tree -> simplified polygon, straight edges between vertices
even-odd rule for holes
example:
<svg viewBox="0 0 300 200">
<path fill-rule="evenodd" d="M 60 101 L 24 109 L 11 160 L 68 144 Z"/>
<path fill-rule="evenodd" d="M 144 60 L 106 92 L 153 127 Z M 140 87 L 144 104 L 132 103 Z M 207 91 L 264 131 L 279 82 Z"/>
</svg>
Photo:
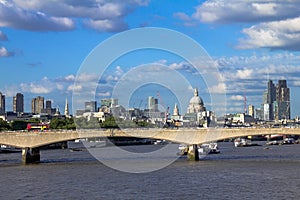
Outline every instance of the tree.
<svg viewBox="0 0 300 200">
<path fill-rule="evenodd" d="M 7 123 L 8 122 L 2 119 L 0 119 L 0 131 L 5 131 L 10 129 L 10 125 Z"/>
</svg>

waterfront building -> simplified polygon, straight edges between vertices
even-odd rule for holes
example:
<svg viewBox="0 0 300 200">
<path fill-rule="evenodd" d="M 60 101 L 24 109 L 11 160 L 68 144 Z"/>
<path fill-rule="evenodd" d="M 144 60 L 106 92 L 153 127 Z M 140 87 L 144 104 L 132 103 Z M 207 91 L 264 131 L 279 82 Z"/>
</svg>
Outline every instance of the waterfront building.
<svg viewBox="0 0 300 200">
<path fill-rule="evenodd" d="M 204 105 L 203 101 L 201 97 L 200 98 L 198 94 L 198 90 L 196 87 L 194 90 L 194 95 L 190 100 L 187 110 L 187 113 L 196 113 L 205 111 L 207 109 L 204 106 Z"/>
<path fill-rule="evenodd" d="M 24 98 L 23 94 L 19 93 L 17 93 L 16 96 L 13 97 L 13 112 L 18 113 L 23 113 L 24 111 Z"/>
<path fill-rule="evenodd" d="M 4 115 L 6 111 L 5 108 L 5 95 L 3 95 L 0 91 L 0 115 Z"/>
<path fill-rule="evenodd" d="M 42 113 L 42 112 L 44 108 L 44 97 L 39 96 L 37 97 L 32 99 L 31 104 L 31 112 L 35 114 L 39 114 Z"/>
<path fill-rule="evenodd" d="M 95 101 L 88 101 L 90 102 L 85 102 L 85 112 L 96 112 L 97 110 L 97 102 Z"/>
</svg>

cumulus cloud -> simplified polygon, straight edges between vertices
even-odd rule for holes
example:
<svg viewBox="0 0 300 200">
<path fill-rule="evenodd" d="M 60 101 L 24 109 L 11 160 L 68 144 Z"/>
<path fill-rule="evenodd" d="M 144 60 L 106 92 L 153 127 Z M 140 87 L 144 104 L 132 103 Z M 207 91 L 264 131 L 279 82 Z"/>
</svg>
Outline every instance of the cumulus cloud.
<svg viewBox="0 0 300 200">
<path fill-rule="evenodd" d="M 245 98 L 241 95 L 234 95 L 230 97 L 230 100 L 239 101 L 243 101 L 244 99 Z"/>
<path fill-rule="evenodd" d="M 86 1 L 64 0 L 56 1 L 58 0 L 47 0 L 43 1 L 37 0 L 0 0 L 0 26 L 5 26 L 20 29 L 35 31 L 65 31 L 75 29 L 75 24 L 74 19 L 83 20 L 85 25 L 96 30 L 113 32 L 120 31 L 128 28 L 126 23 L 125 23 L 123 18 L 140 6 L 144 6 L 148 4 L 148 0 L 128 0 L 124 1 L 110 0 L 92 0 Z"/>
<path fill-rule="evenodd" d="M 34 31 L 65 31 L 69 30 L 74 29 L 75 25 L 73 21 L 69 18 L 63 17 L 48 16 L 47 14 L 41 12 L 35 11 L 25 10 L 19 7 L 12 2 L 4 1 L 0 1 L 0 27 L 9 27 L 17 29 L 29 30 Z"/>
<path fill-rule="evenodd" d="M 282 49 L 293 50 L 300 51 L 300 17 L 296 18 L 271 22 L 262 23 L 257 25 L 254 25 L 249 28 L 245 28 L 242 32 L 246 35 L 246 38 L 240 39 L 238 47 L 243 49 L 258 48 Z"/>
<path fill-rule="evenodd" d="M 200 22 L 226 24 L 226 23 L 255 22 L 270 21 L 279 20 L 296 17 L 299 15 L 300 9 L 298 0 L 285 1 L 283 0 L 279 1 L 269 0 L 246 1 L 236 0 L 209 0 L 200 5 L 196 7 L 196 12 L 192 16 L 196 19 L 202 21 Z"/>
<path fill-rule="evenodd" d="M 0 47 L 0 57 L 8 57 L 16 55 L 14 54 L 16 53 L 8 51 L 5 47 Z"/>
</svg>

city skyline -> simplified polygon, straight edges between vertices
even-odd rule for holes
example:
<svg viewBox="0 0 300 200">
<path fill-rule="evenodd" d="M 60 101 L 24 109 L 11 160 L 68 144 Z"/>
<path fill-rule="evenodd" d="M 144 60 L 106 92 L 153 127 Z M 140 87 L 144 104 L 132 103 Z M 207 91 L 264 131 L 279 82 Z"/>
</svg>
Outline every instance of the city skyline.
<svg viewBox="0 0 300 200">
<path fill-rule="evenodd" d="M 96 0 L 78 4 L 63 0 L 55 3 L 57 10 L 52 10 L 54 1 L 45 1 L 37 3 L 33 1 L 0 0 L 0 64 L 1 70 L 0 91 L 6 98 L 6 107 L 7 111 L 13 110 L 13 97 L 18 93 L 24 94 L 24 101 L 25 111 L 31 111 L 30 104 L 32 98 L 39 96 L 53 100 L 53 107 L 64 110 L 65 98 L 69 99 L 70 108 L 72 105 L 72 94 L 74 90 L 80 92 L 80 88 L 73 87 L 77 72 L 87 55 L 100 43 L 119 32 L 142 27 L 159 27 L 173 29 L 189 36 L 201 45 L 213 59 L 223 77 L 226 88 L 227 106 L 226 113 L 244 112 L 244 91 L 247 97 L 247 104 L 252 104 L 256 108 L 260 107 L 262 100 L 262 94 L 266 87 L 268 80 L 286 79 L 290 88 L 291 110 L 291 118 L 300 115 L 300 105 L 296 102 L 300 97 L 300 56 L 299 52 L 300 38 L 298 34 L 300 19 L 298 15 L 300 9 L 296 1 L 244 1 L 229 0 L 225 5 L 222 0 L 198 1 L 175 1 L 167 0 L 162 2 L 157 0 L 147 1 L 122 1 L 118 2 L 102 1 L 100 5 Z M 101 85 L 94 99 L 111 98 L 113 86 L 129 71 L 135 67 L 143 64 L 152 63 L 161 64 L 184 75 L 191 81 L 191 87 L 186 89 L 192 92 L 192 88 L 197 87 L 204 102 L 210 102 L 208 88 L 203 81 L 194 76 L 192 67 L 182 59 L 171 54 L 154 51 L 146 51 L 127 55 L 113 62 L 99 82 L 100 77 L 94 77 L 92 73 L 77 78 L 86 81 L 95 81 Z M 161 92 L 164 102 L 173 102 L 173 98 Z M 136 95 L 136 105 L 142 100 L 146 102 L 141 93 Z M 158 89 L 155 85 L 152 90 L 146 96 L 155 96 Z M 211 88 L 213 92 L 218 93 L 220 88 Z"/>
</svg>

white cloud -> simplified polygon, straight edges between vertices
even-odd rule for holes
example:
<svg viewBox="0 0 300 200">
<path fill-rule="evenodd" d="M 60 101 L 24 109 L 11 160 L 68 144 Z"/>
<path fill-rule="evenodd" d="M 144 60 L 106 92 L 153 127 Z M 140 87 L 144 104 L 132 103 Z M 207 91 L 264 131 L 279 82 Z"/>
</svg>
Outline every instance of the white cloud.
<svg viewBox="0 0 300 200">
<path fill-rule="evenodd" d="M 284 19 L 289 18 L 297 17 L 300 11 L 299 2 L 298 0 L 285 1 L 283 0 L 278 1 L 270 0 L 245 1 L 237 0 L 209 0 L 196 7 L 196 12 L 192 16 L 196 19 L 202 22 L 211 23 L 219 23 L 221 24 L 225 23 L 252 22 L 271 21 Z"/>
<path fill-rule="evenodd" d="M 102 92 L 97 93 L 97 96 L 100 97 L 110 97 L 111 93 L 110 95 L 110 92 L 106 91 L 108 92 L 104 92 L 100 93 Z"/>
<path fill-rule="evenodd" d="M 252 27 L 243 29 L 242 33 L 243 33 L 248 37 L 240 39 L 239 43 L 238 48 L 246 49 L 255 48 L 261 48 L 280 49 L 295 50 L 300 51 L 300 17 L 296 18 L 271 22 L 262 23 L 257 25 L 253 25 Z"/>
<path fill-rule="evenodd" d="M 91 19 L 87 21 L 86 20 L 84 24 L 88 27 L 99 31 L 102 32 L 119 32 L 128 29 L 128 27 L 126 23 L 118 19 L 110 20 L 111 19 L 97 20 L 93 20 Z"/>
<path fill-rule="evenodd" d="M 12 3 L 5 4 L 2 2 L 0 2 L 0 27 L 9 27 L 17 29 L 21 29 L 35 31 L 64 31 L 74 29 L 75 25 L 73 21 L 69 18 L 65 17 L 61 17 L 49 16 L 43 13 L 37 11 L 29 10 L 25 10 L 19 7 Z"/>
<path fill-rule="evenodd" d="M 48 85 L 47 87 L 47 85 L 43 85 L 35 83 L 22 83 L 21 82 L 20 87 L 23 92 L 37 94 L 47 94 L 51 92 L 52 92 L 52 88 Z"/>
<path fill-rule="evenodd" d="M 9 52 L 5 47 L 0 47 L 0 57 L 9 57 L 14 55 L 14 53 L 13 52 Z"/>
<path fill-rule="evenodd" d="M 81 89 L 84 88 L 80 85 L 75 85 L 71 84 L 73 85 L 69 85 L 67 89 L 69 91 L 79 92 L 83 90 Z"/>
<path fill-rule="evenodd" d="M 225 94 L 226 92 L 226 84 L 224 83 L 218 83 L 217 85 L 213 85 L 208 88 L 208 92 L 212 94 Z"/>
<path fill-rule="evenodd" d="M 3 26 L 34 31 L 65 31 L 74 29 L 75 27 L 74 19 L 80 20 L 84 20 L 86 25 L 91 28 L 101 31 L 105 31 L 114 32 L 123 30 L 127 28 L 127 24 L 124 22 L 124 18 L 130 13 L 140 6 L 146 6 L 149 2 L 146 0 L 128 0 L 124 1 L 110 0 L 91 0 L 87 1 L 65 0 L 46 0 L 42 1 L 38 0 L 2 0 L 0 3 L 0 27 Z"/>
<path fill-rule="evenodd" d="M 240 95 L 234 95 L 230 97 L 230 100 L 239 101 L 243 101 L 244 99 L 244 97 Z"/>
</svg>

